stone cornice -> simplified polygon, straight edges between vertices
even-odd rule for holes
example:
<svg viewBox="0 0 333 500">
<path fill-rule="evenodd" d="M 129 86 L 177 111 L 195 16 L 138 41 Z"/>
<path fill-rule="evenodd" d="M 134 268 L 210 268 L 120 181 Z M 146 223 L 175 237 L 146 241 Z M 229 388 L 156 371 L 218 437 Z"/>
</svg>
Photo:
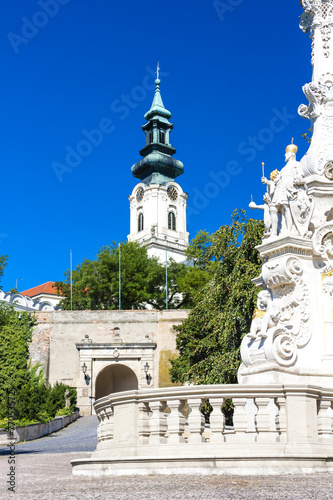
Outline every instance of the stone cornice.
<svg viewBox="0 0 333 500">
<path fill-rule="evenodd" d="M 261 258 L 267 259 L 276 257 L 288 254 L 300 255 L 305 256 L 311 258 L 312 254 L 312 244 L 311 240 L 297 236 L 290 236 L 282 237 L 278 236 L 280 237 L 266 239 L 268 241 L 258 246 L 255 248 L 259 251 Z"/>
<path fill-rule="evenodd" d="M 158 345 L 154 342 L 149 342 L 119 343 L 115 342 L 105 343 L 87 343 L 81 342 L 75 344 L 77 349 L 83 350 L 92 349 L 99 349 L 97 350 L 106 349 L 113 349 L 122 350 L 131 349 L 146 348 L 155 349 Z"/>
</svg>

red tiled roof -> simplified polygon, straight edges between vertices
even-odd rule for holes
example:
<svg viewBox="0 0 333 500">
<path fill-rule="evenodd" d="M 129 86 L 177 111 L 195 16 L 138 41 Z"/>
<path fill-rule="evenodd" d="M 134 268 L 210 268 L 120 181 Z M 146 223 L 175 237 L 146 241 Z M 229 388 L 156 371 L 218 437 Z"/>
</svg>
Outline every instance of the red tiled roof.
<svg viewBox="0 0 333 500">
<path fill-rule="evenodd" d="M 24 296 L 33 297 L 40 294 L 44 293 L 54 295 L 58 295 L 57 293 L 57 289 L 53 286 L 55 282 L 50 281 L 43 284 L 19 293 Z"/>
</svg>

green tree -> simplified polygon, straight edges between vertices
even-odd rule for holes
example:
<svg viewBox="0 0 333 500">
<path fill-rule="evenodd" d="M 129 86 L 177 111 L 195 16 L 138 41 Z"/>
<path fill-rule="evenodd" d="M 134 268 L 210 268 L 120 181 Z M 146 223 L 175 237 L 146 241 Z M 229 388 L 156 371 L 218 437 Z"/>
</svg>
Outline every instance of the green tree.
<svg viewBox="0 0 333 500">
<path fill-rule="evenodd" d="M 27 366 L 29 354 L 29 345 L 31 341 L 33 328 L 35 321 L 33 317 L 28 313 L 24 312 L 19 313 L 14 311 L 13 307 L 6 304 L 0 301 L 0 400 L 5 390 L 11 389 L 15 390 L 21 387 L 27 381 Z"/>
<path fill-rule="evenodd" d="M 154 257 L 148 257 L 146 248 L 134 242 L 121 243 L 121 309 L 145 309 L 149 304 L 152 308 L 164 309 L 166 304 L 166 266 Z M 73 270 L 73 309 L 80 310 L 89 310 L 118 309 L 119 299 L 119 246 L 114 242 L 109 246 L 102 247 L 98 253 L 95 260 L 86 259 Z M 184 308 L 189 306 L 191 302 L 191 295 L 190 284 L 184 279 L 190 270 L 184 263 L 177 263 L 171 259 L 168 263 L 168 300 L 169 308 Z M 64 276 L 68 279 L 64 282 L 56 282 L 55 286 L 62 296 L 61 307 L 66 310 L 71 309 L 70 294 L 70 274 L 67 270 Z M 191 287 L 195 287 L 194 279 Z"/>
<path fill-rule="evenodd" d="M 246 218 L 245 211 L 235 211 L 232 216 L 232 224 L 223 226 L 209 238 L 202 233 L 199 237 L 203 244 L 196 257 L 201 269 L 207 269 L 210 276 L 208 283 L 195 295 L 195 304 L 188 317 L 177 329 L 177 347 L 180 354 L 178 358 L 172 361 L 171 377 L 174 382 L 192 381 L 199 384 L 235 383 L 240 362 L 240 344 L 243 337 L 249 330 L 257 295 L 257 291 L 251 281 L 260 274 L 261 266 L 259 255 L 255 248 L 261 241 L 264 229 L 263 222 Z"/>
<path fill-rule="evenodd" d="M 4 270 L 7 264 L 8 258 L 8 256 L 6 255 L 0 255 L 0 283 L 4 274 Z M 0 289 L 2 288 L 0 285 Z"/>
<path fill-rule="evenodd" d="M 32 339 L 33 329 L 36 322 L 34 316 L 26 312 L 16 312 L 12 306 L 0 301 L 0 420 L 5 423 L 10 415 L 12 421 L 44 421 L 54 417 L 57 411 L 64 407 L 65 403 L 64 393 L 68 388 L 70 396 L 71 409 L 74 409 L 76 402 L 76 391 L 62 384 L 57 384 L 53 388 L 47 387 L 43 372 L 38 365 L 32 366 L 29 362 L 29 346 Z M 7 256 L 0 256 L 0 277 L 2 277 L 4 268 L 7 260 Z"/>
</svg>

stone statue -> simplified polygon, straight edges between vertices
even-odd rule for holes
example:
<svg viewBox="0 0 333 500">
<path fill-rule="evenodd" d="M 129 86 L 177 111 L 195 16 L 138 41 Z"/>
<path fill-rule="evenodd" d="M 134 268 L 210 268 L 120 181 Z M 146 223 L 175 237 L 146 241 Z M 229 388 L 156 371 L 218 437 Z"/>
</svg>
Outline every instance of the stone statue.
<svg viewBox="0 0 333 500">
<path fill-rule="evenodd" d="M 277 236 L 278 234 L 285 235 L 291 234 L 293 222 L 289 201 L 289 194 L 293 187 L 294 179 L 301 176 L 299 166 L 299 162 L 296 161 L 297 146 L 292 143 L 286 147 L 285 157 L 286 165 L 277 175 L 275 179 L 268 180 L 266 177 L 262 177 L 262 182 L 268 186 L 268 191 L 271 199 L 270 206 L 270 213 L 272 226 L 271 231 L 271 236 Z M 279 231 L 279 214 L 281 217 L 281 230 Z"/>
<path fill-rule="evenodd" d="M 309 102 L 299 107 L 299 114 L 311 121 L 311 139 L 308 150 L 300 161 L 296 161 L 297 147 L 293 142 L 286 148 L 285 165 L 274 179 L 262 175 L 262 183 L 266 185 L 270 199 L 269 206 L 272 226 L 269 235 L 257 248 L 263 263 L 260 276 L 254 280 L 257 285 L 261 284 L 266 291 L 258 296 L 258 306 L 253 318 L 249 333 L 242 339 L 241 350 L 242 363 L 238 372 L 238 381 L 242 384 L 299 384 L 320 385 L 326 388 L 333 388 L 333 324 L 332 320 L 333 272 L 333 153 L 333 0 L 302 0 L 301 29 L 310 33 L 312 44 L 312 81 L 304 85 L 303 90 Z"/>
<path fill-rule="evenodd" d="M 254 209 L 259 209 L 264 210 L 264 223 L 265 231 L 264 236 L 269 236 L 270 234 L 271 225 L 270 204 L 271 200 L 268 192 L 263 196 L 264 205 L 257 205 L 251 198 L 251 201 L 249 205 L 249 208 Z"/>
<path fill-rule="evenodd" d="M 67 389 L 64 394 L 65 402 L 65 406 L 66 408 L 70 407 L 70 394 L 68 389 Z"/>
<path fill-rule="evenodd" d="M 270 292 L 268 290 L 264 290 L 259 292 L 257 300 L 257 307 L 254 312 L 252 320 L 250 332 L 246 336 L 251 339 L 262 338 L 266 338 L 268 329 L 276 326 L 279 320 L 281 313 L 278 307 L 273 303 Z"/>
</svg>

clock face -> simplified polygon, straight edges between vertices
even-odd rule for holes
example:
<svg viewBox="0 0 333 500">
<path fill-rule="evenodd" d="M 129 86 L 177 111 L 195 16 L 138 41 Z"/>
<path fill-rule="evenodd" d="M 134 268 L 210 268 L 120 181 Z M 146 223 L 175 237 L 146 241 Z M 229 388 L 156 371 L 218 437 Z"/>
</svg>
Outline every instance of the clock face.
<svg viewBox="0 0 333 500">
<path fill-rule="evenodd" d="M 178 193 L 175 187 L 173 186 L 169 186 L 167 190 L 168 197 L 172 200 L 175 201 L 177 199 L 178 195 Z"/>
<path fill-rule="evenodd" d="M 136 198 L 138 202 L 142 201 L 144 194 L 144 190 L 141 186 L 137 191 L 136 194 Z"/>
</svg>

